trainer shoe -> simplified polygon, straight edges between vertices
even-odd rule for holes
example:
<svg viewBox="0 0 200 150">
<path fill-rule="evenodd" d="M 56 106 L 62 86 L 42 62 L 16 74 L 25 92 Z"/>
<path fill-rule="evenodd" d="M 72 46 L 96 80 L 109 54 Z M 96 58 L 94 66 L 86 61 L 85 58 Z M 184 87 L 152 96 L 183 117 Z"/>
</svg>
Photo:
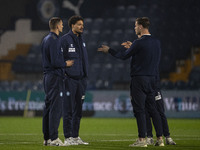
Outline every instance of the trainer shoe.
<svg viewBox="0 0 200 150">
<path fill-rule="evenodd" d="M 64 146 L 77 145 L 79 144 L 75 142 L 73 137 L 68 137 L 70 138 L 66 138 L 64 142 Z"/>
<path fill-rule="evenodd" d="M 176 145 L 176 144 L 171 137 L 167 137 L 169 138 L 166 138 L 166 145 Z"/>
<path fill-rule="evenodd" d="M 128 145 L 131 147 L 147 147 L 147 145 L 146 140 L 139 141 L 141 140 L 137 139 L 135 143 Z"/>
<path fill-rule="evenodd" d="M 46 146 L 50 145 L 51 139 L 47 139 L 49 140 L 44 140 L 43 145 Z"/>
<path fill-rule="evenodd" d="M 152 137 L 147 137 L 146 141 L 147 143 L 147 145 L 153 145 L 154 143 L 154 141 Z"/>
<path fill-rule="evenodd" d="M 73 138 L 74 142 L 78 144 L 79 145 L 88 145 L 90 143 L 85 142 L 79 137 L 75 138 Z"/>
<path fill-rule="evenodd" d="M 159 139 L 158 141 L 158 138 L 155 144 L 155 146 L 164 146 L 164 144 L 163 139 Z"/>
<path fill-rule="evenodd" d="M 63 145 L 62 141 L 58 138 L 50 142 L 50 146 L 63 146 Z"/>
</svg>

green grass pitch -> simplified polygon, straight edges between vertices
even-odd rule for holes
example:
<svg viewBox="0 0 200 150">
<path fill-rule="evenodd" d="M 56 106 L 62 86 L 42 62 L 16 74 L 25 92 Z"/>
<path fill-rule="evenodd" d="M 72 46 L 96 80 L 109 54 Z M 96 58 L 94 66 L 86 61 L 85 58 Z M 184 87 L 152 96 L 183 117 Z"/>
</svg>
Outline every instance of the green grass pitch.
<svg viewBox="0 0 200 150">
<path fill-rule="evenodd" d="M 108 118 L 83 118 L 81 122 L 80 137 L 85 141 L 89 142 L 89 145 L 81 145 L 75 146 L 61 147 L 43 146 L 42 123 L 42 118 L 38 117 L 34 118 L 10 117 L 0 117 L 0 150 L 53 150 L 57 149 L 64 150 L 122 150 L 141 149 L 156 150 L 154 149 L 171 150 L 186 150 L 190 149 L 193 150 L 200 149 L 200 119 L 168 119 L 170 130 L 171 136 L 175 141 L 178 144 L 174 146 L 169 145 L 165 145 L 165 147 L 161 147 L 149 146 L 146 148 L 136 148 L 130 147 L 128 145 L 133 143 L 137 137 L 137 133 L 136 120 L 130 118 L 124 119 L 114 118 L 116 119 Z M 59 131 L 59 136 L 61 140 L 64 140 L 62 125 L 62 119 L 61 121 Z"/>
</svg>

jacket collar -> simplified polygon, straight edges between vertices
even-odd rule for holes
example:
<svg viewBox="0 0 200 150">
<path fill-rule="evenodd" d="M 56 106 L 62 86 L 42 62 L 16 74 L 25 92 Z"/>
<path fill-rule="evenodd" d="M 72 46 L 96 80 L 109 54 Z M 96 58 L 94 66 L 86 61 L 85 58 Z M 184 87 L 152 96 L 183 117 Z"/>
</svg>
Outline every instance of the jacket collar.
<svg viewBox="0 0 200 150">
<path fill-rule="evenodd" d="M 57 37 L 58 38 L 59 37 L 56 33 L 52 32 L 49 33 Z"/>
<path fill-rule="evenodd" d="M 142 35 L 142 37 L 150 37 L 152 35 L 150 34 L 146 34 Z"/>
<path fill-rule="evenodd" d="M 78 38 L 77 35 L 72 32 L 72 30 L 71 30 L 68 32 L 72 37 L 77 38 Z M 82 37 L 81 33 L 79 36 L 80 37 Z"/>
</svg>

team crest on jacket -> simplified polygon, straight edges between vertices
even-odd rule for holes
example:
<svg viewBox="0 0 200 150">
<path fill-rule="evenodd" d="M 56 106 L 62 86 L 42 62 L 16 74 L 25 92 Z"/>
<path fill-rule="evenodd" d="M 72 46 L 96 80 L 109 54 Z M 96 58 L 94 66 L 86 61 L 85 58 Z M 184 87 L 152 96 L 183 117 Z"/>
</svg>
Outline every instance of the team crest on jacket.
<svg viewBox="0 0 200 150">
<path fill-rule="evenodd" d="M 75 52 L 75 47 L 74 49 L 73 44 L 70 44 L 70 47 L 68 48 L 68 52 Z"/>
</svg>

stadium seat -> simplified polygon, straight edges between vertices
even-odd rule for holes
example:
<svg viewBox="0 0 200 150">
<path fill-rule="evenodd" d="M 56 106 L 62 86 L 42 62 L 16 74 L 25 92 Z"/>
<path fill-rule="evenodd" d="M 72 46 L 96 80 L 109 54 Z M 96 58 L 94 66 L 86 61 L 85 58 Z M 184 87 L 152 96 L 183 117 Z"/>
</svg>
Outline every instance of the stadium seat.
<svg viewBox="0 0 200 150">
<path fill-rule="evenodd" d="M 126 28 L 127 23 L 127 19 L 125 18 L 119 18 L 115 20 L 115 26 L 113 27 L 115 31 L 116 30 L 125 30 Z"/>
<path fill-rule="evenodd" d="M 90 30 L 92 27 L 93 19 L 91 18 L 85 18 L 84 21 L 84 27 L 86 30 Z"/>
<path fill-rule="evenodd" d="M 112 34 L 111 30 L 107 29 L 105 31 L 104 29 L 100 35 L 100 41 L 104 41 L 108 42 L 112 41 L 111 34 Z"/>
<path fill-rule="evenodd" d="M 161 84 L 161 90 L 174 90 L 174 83 L 170 81 L 166 80 L 165 81 L 161 81 L 160 86 Z"/>
<path fill-rule="evenodd" d="M 103 30 L 114 30 L 113 27 L 114 29 L 115 19 L 113 18 L 108 18 L 106 19 L 105 19 L 104 23 L 102 31 Z"/>
<path fill-rule="evenodd" d="M 89 35 L 89 40 L 90 42 L 94 41 L 95 42 L 99 41 L 100 35 L 100 31 L 98 30 L 91 30 L 90 37 Z"/>
<path fill-rule="evenodd" d="M 115 18 L 118 18 L 126 16 L 124 15 L 126 11 L 125 6 L 121 5 L 119 6 L 115 9 L 115 15 L 114 13 Z"/>
<path fill-rule="evenodd" d="M 0 81 L 0 91 L 10 91 L 10 82 L 8 81 Z"/>
<path fill-rule="evenodd" d="M 125 14 L 126 18 L 130 18 L 131 17 L 136 16 L 136 6 L 132 5 L 131 5 L 127 7 Z"/>
<path fill-rule="evenodd" d="M 200 88 L 200 83 L 198 83 L 194 81 L 188 81 L 186 86 L 186 90 L 199 90 Z"/>
<path fill-rule="evenodd" d="M 92 30 L 97 30 L 101 31 L 102 27 L 104 23 L 104 19 L 102 18 L 98 18 L 94 19 L 92 27 Z"/>
<path fill-rule="evenodd" d="M 189 80 L 200 84 L 200 67 L 198 66 L 199 67 L 194 67 L 190 73 L 189 78 Z"/>
<path fill-rule="evenodd" d="M 123 34 L 124 34 L 122 30 L 120 29 L 113 31 L 112 36 L 111 37 L 112 41 L 119 41 L 121 43 L 123 40 Z"/>
<path fill-rule="evenodd" d="M 120 48 L 121 42 L 116 41 L 112 41 L 110 44 L 110 47 L 116 50 L 118 50 Z"/>
<path fill-rule="evenodd" d="M 127 20 L 126 29 L 129 30 L 133 30 L 134 31 L 135 22 L 136 18 L 132 16 L 133 17 L 128 18 Z"/>
<path fill-rule="evenodd" d="M 174 85 L 175 89 L 178 90 L 182 90 L 186 89 L 186 83 L 187 82 L 183 81 L 179 80 L 181 81 L 176 81 Z"/>
</svg>

